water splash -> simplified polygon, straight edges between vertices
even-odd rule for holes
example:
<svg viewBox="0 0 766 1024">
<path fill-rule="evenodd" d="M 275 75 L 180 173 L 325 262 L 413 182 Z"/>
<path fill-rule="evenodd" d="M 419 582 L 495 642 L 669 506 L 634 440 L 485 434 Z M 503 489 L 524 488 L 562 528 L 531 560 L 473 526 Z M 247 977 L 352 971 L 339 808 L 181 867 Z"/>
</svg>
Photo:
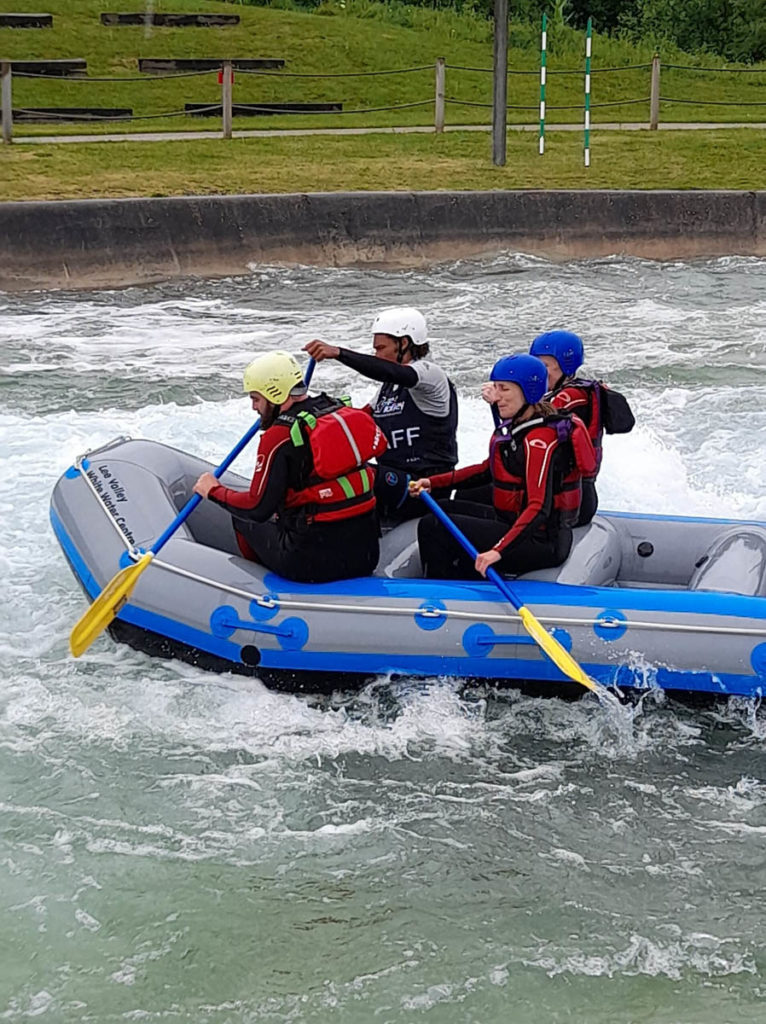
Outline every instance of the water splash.
<svg viewBox="0 0 766 1024">
<path fill-rule="evenodd" d="M 761 905 L 766 794 L 762 761 L 766 724 L 757 704 L 734 700 L 707 710 L 680 706 L 651 685 L 654 666 L 644 665 L 648 686 L 634 703 L 547 700 L 445 680 L 377 680 L 362 691 L 319 700 L 269 692 L 258 682 L 153 660 L 103 638 L 76 664 L 67 656 L 67 633 L 83 606 L 47 523 L 48 494 L 74 456 L 121 433 L 150 437 L 217 461 L 250 422 L 251 410 L 238 396 L 240 367 L 256 352 L 279 346 L 296 352 L 313 337 L 365 349 L 375 308 L 405 302 L 425 309 L 437 358 L 449 367 L 461 396 L 460 450 L 463 463 L 484 458 L 490 424 L 477 390 L 492 362 L 549 327 L 568 326 L 584 334 L 590 370 L 629 392 L 640 422 L 631 436 L 607 438 L 600 488 L 602 507 L 748 517 L 766 515 L 763 459 L 752 441 L 764 425 L 764 260 L 738 259 L 663 264 L 618 258 L 557 265 L 538 258 L 507 255 L 406 273 L 259 267 L 248 278 L 96 293 L 0 296 L 0 454 L 6 472 L 0 502 L 0 859 L 8 899 L 0 917 L 8 944 L 0 986 L 2 1019 L 83 1019 L 328 1020 L 380 1016 L 397 1023 L 432 1008 L 445 1020 L 504 1020 L 510 999 L 521 1024 L 570 1015 L 601 1022 L 620 1019 L 631 999 L 665 1007 L 668 1016 L 712 1023 L 729 1014 L 733 998 L 743 1015 L 757 1016 L 764 992 Z M 364 401 L 373 389 L 339 365 L 323 364 L 316 383 Z M 248 474 L 252 452 L 236 468 Z"/>
</svg>

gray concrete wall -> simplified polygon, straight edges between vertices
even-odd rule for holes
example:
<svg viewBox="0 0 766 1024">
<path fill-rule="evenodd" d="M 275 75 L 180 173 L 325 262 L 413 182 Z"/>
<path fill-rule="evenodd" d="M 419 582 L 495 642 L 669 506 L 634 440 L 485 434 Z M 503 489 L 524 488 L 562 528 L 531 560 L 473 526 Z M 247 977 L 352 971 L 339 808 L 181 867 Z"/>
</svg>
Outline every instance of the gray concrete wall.
<svg viewBox="0 0 766 1024">
<path fill-rule="evenodd" d="M 407 266 L 510 249 L 562 259 L 624 253 L 659 259 L 730 254 L 766 255 L 766 192 L 700 191 L 551 191 L 342 193 L 0 203 L 0 290 L 113 287 L 185 277 L 244 274 L 252 263 L 283 262 L 329 265 Z"/>
</svg>

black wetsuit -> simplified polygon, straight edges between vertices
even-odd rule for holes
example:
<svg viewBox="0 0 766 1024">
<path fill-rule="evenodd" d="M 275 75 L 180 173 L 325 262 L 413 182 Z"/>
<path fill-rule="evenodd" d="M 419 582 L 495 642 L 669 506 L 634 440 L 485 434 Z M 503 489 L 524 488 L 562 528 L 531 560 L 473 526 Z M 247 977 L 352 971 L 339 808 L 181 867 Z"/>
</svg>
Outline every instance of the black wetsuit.
<svg viewBox="0 0 766 1024">
<path fill-rule="evenodd" d="M 422 502 L 407 497 L 407 480 L 434 475 L 451 470 L 457 462 L 458 455 L 456 435 L 458 416 L 457 396 L 453 384 L 434 363 L 424 360 L 403 364 L 341 348 L 338 358 L 340 363 L 383 385 L 369 410 L 387 438 L 389 447 L 378 460 L 379 470 L 375 481 L 380 513 L 392 522 L 421 516 L 425 510 Z M 423 405 L 437 405 L 429 391 L 445 382 L 447 390 L 446 415 L 435 415 L 424 410 L 412 395 L 420 389 L 423 393 Z"/>
</svg>

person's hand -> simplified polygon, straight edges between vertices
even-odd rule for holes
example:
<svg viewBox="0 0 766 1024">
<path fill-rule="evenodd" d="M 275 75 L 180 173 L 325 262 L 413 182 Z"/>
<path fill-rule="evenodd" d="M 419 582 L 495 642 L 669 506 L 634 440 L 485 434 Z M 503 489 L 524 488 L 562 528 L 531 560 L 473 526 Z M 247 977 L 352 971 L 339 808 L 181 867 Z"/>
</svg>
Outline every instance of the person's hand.
<svg viewBox="0 0 766 1024">
<path fill-rule="evenodd" d="M 481 391 L 481 395 L 486 403 L 493 404 L 497 401 L 496 386 L 493 382 L 486 382 L 482 384 Z"/>
<path fill-rule="evenodd" d="M 340 351 L 339 347 L 330 345 L 318 339 L 314 339 L 305 345 L 302 349 L 318 362 L 328 359 L 334 359 L 338 358 Z"/>
<path fill-rule="evenodd" d="M 198 494 L 203 498 L 207 498 L 212 489 L 220 485 L 220 481 L 210 472 L 205 472 L 197 480 L 193 488 L 194 492 Z"/>
<path fill-rule="evenodd" d="M 409 492 L 410 496 L 415 497 L 419 496 L 422 491 L 431 492 L 431 482 L 429 478 L 422 478 L 417 480 L 411 480 L 409 483 Z"/>
<path fill-rule="evenodd" d="M 500 552 L 494 549 L 480 553 L 475 560 L 475 569 L 480 575 L 485 576 L 488 568 L 494 564 L 501 560 L 502 556 Z"/>
</svg>

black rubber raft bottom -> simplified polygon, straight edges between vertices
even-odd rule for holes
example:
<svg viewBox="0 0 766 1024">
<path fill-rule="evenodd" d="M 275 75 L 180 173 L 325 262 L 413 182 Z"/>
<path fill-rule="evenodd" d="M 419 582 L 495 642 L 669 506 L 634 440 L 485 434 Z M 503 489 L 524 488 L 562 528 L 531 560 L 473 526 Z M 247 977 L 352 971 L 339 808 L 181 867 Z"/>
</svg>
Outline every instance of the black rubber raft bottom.
<svg viewBox="0 0 766 1024">
<path fill-rule="evenodd" d="M 114 620 L 108 630 L 114 640 L 151 656 L 166 659 L 176 659 L 208 671 L 256 677 L 271 689 L 287 692 L 326 695 L 340 691 L 359 691 L 380 676 L 375 674 L 341 672 L 335 673 L 286 670 L 258 667 L 259 653 L 255 646 L 243 647 L 243 656 L 248 657 L 252 664 L 238 664 L 200 650 L 182 642 L 171 639 L 119 620 Z M 462 680 L 466 684 L 483 684 L 505 688 L 513 688 L 532 696 L 549 697 L 553 696 L 567 700 L 579 699 L 586 691 L 577 683 L 477 678 Z M 392 673 L 390 677 L 393 681 L 411 677 Z"/>
<path fill-rule="evenodd" d="M 114 620 L 108 630 L 114 640 L 153 657 L 179 660 L 205 670 L 218 673 L 229 673 L 259 679 L 264 685 L 276 691 L 324 696 L 333 694 L 358 692 L 381 676 L 374 674 L 340 672 L 336 673 L 284 670 L 259 667 L 257 661 L 260 655 L 257 648 L 253 646 L 242 648 L 245 656 L 249 655 L 252 664 L 238 664 L 188 645 L 119 620 Z M 571 701 L 581 699 L 587 692 L 580 684 L 566 681 L 548 681 L 500 678 L 495 679 L 466 677 L 460 680 L 464 686 L 481 685 L 504 690 L 514 689 L 525 695 L 544 698 L 555 698 Z M 676 690 L 664 692 L 669 699 L 690 707 L 708 707 L 728 698 L 709 693 L 694 693 Z M 646 690 L 630 689 L 619 694 L 623 703 L 634 703 L 646 694 Z M 392 682 L 413 678 L 409 675 L 392 673 L 389 677 Z"/>
</svg>

